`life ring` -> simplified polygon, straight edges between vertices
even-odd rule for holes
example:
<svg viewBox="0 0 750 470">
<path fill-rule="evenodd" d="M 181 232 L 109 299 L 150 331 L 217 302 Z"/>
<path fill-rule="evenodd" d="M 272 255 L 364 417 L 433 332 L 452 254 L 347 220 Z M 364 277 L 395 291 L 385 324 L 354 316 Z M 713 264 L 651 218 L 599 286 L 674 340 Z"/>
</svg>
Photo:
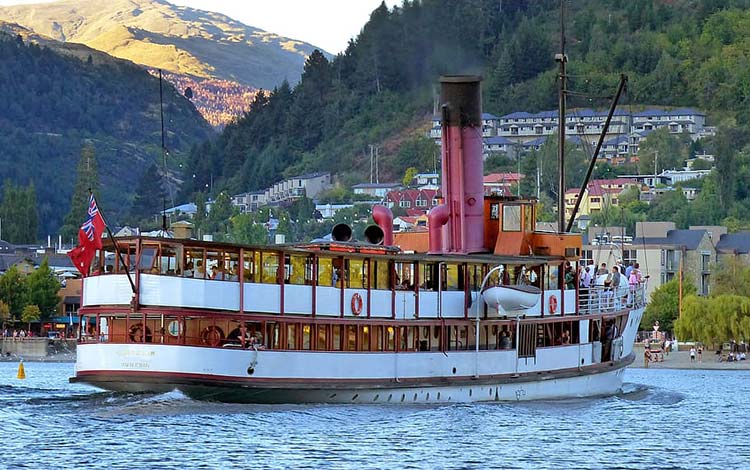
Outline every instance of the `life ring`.
<svg viewBox="0 0 750 470">
<path fill-rule="evenodd" d="M 358 316 L 361 314 L 363 306 L 363 300 L 359 293 L 354 293 L 351 299 L 351 310 L 354 316 Z"/>
<path fill-rule="evenodd" d="M 557 299 L 555 295 L 551 295 L 549 299 L 549 309 L 551 314 L 553 314 L 557 312 L 558 303 Z"/>
<path fill-rule="evenodd" d="M 212 347 L 218 347 L 221 343 L 224 338 L 225 338 L 223 330 L 219 327 L 215 326 L 209 326 L 202 331 L 201 336 L 202 342 Z"/>
</svg>

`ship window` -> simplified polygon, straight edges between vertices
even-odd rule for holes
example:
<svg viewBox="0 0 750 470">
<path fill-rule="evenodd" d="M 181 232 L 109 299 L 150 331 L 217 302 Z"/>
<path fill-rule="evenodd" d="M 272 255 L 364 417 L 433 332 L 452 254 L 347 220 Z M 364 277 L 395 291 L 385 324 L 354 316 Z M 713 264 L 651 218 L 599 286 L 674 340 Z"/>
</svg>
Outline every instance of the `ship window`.
<svg viewBox="0 0 750 470">
<path fill-rule="evenodd" d="M 203 269 L 204 263 L 204 253 L 202 249 L 189 248 L 185 250 L 185 268 L 183 274 L 185 277 L 204 278 L 205 270 Z"/>
<path fill-rule="evenodd" d="M 316 329 L 317 329 L 317 345 L 316 349 L 324 351 L 328 349 L 327 345 L 328 331 L 329 325 L 318 325 Z"/>
<path fill-rule="evenodd" d="M 357 326 L 352 325 L 348 325 L 346 328 L 346 335 L 345 342 L 346 350 L 351 351 L 355 351 L 357 348 Z"/>
<path fill-rule="evenodd" d="M 507 232 L 514 231 L 521 231 L 521 205 L 503 205 L 503 231 Z"/>
<path fill-rule="evenodd" d="M 153 266 L 155 267 L 157 252 L 158 254 L 158 246 L 151 246 L 147 245 L 142 247 L 140 255 L 139 268 L 142 272 L 150 272 Z"/>
<path fill-rule="evenodd" d="M 452 291 L 464 291 L 464 266 L 455 264 L 445 264 L 443 268 L 444 272 L 443 281 L 443 290 Z"/>
<path fill-rule="evenodd" d="M 375 289 L 388 290 L 390 289 L 390 261 L 375 261 L 371 263 L 374 265 L 373 274 L 374 272 L 374 280 L 373 285 Z"/>
<path fill-rule="evenodd" d="M 524 228 L 525 232 L 532 232 L 535 226 L 534 222 L 533 209 L 533 205 L 523 205 Z"/>
<path fill-rule="evenodd" d="M 115 264 L 115 260 L 116 254 L 111 251 L 106 251 L 102 252 L 99 252 L 103 255 L 104 263 L 105 269 L 104 267 L 103 273 L 108 274 L 114 273 Z"/>
<path fill-rule="evenodd" d="M 207 278 L 221 280 L 225 277 L 224 263 L 223 257 L 221 253 L 217 251 L 206 251 L 206 259 L 205 270 Z"/>
<path fill-rule="evenodd" d="M 337 351 L 342 350 L 342 325 L 332 325 L 331 329 L 332 341 L 332 350 Z"/>
<path fill-rule="evenodd" d="M 227 279 L 231 281 L 239 281 L 239 252 L 232 252 L 234 251 L 225 253 L 225 257 L 227 261 L 228 266 L 227 275 L 228 275 Z"/>
<path fill-rule="evenodd" d="M 266 336 L 268 339 L 268 347 L 271 349 L 279 349 L 281 345 L 280 342 L 280 333 L 279 324 L 270 322 L 266 324 L 266 329 L 267 333 Z"/>
<path fill-rule="evenodd" d="M 370 350 L 375 351 L 383 351 L 383 326 L 379 325 L 372 326 L 371 337 L 371 346 Z"/>
<path fill-rule="evenodd" d="M 277 253 L 273 252 L 262 252 L 262 283 L 271 284 L 276 284 L 278 279 L 279 257 Z"/>
<path fill-rule="evenodd" d="M 286 282 L 295 285 L 303 285 L 307 283 L 307 278 L 306 274 L 308 263 L 310 262 L 309 257 L 296 255 L 285 255 L 285 266 Z"/>
<path fill-rule="evenodd" d="M 404 263 L 398 262 L 395 263 L 396 279 L 396 288 L 402 290 L 412 290 L 414 287 L 414 265 L 411 263 Z"/>
<path fill-rule="evenodd" d="M 286 337 L 287 345 L 287 349 L 293 350 L 298 349 L 298 340 L 299 324 L 291 323 L 293 324 L 287 324 L 286 331 L 287 329 L 287 339 Z"/>
<path fill-rule="evenodd" d="M 332 281 L 332 258 L 327 258 L 322 257 L 317 259 L 317 285 L 322 286 L 330 286 L 334 285 Z"/>
<path fill-rule="evenodd" d="M 371 350 L 371 339 L 372 337 L 370 327 L 365 325 L 359 327 L 359 350 L 366 351 Z"/>
<path fill-rule="evenodd" d="M 250 250 L 244 252 L 243 263 L 243 270 L 244 282 L 256 282 L 256 277 L 255 277 L 257 262 L 256 264 L 255 257 L 256 253 Z"/>
<path fill-rule="evenodd" d="M 309 350 L 311 346 L 311 326 L 308 324 L 304 324 L 302 327 L 302 349 L 305 350 Z"/>
<path fill-rule="evenodd" d="M 419 264 L 420 272 L 420 290 L 429 291 L 435 291 L 437 284 L 437 264 L 433 263 L 426 262 L 422 262 Z"/>
<path fill-rule="evenodd" d="M 385 350 L 390 351 L 395 351 L 395 347 L 396 341 L 395 339 L 396 333 L 395 327 L 391 326 L 385 327 Z"/>
<path fill-rule="evenodd" d="M 162 245 L 161 250 L 161 255 L 159 259 L 160 269 L 161 274 L 176 275 L 181 275 L 182 271 L 182 266 L 178 264 L 178 260 L 181 260 L 181 256 L 178 256 L 178 248 L 181 253 L 181 247 L 177 247 L 170 245 Z"/>
<path fill-rule="evenodd" d="M 350 288 L 367 288 L 367 267 L 366 260 L 360 259 L 349 259 L 345 260 L 344 259 L 345 265 L 346 286 Z"/>
<path fill-rule="evenodd" d="M 490 206 L 490 219 L 493 220 L 499 220 L 499 214 L 500 204 L 498 203 L 492 203 Z"/>
</svg>

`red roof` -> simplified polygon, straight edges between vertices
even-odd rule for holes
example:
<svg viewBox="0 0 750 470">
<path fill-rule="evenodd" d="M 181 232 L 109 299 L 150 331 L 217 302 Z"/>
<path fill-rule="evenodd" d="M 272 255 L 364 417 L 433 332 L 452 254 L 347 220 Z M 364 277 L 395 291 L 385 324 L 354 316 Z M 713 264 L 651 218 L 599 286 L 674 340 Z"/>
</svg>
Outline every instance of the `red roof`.
<svg viewBox="0 0 750 470">
<path fill-rule="evenodd" d="M 502 173 L 494 173 L 487 175 L 483 177 L 483 183 L 487 184 L 500 183 L 516 183 L 525 176 L 522 174 L 510 172 L 504 172 Z"/>
</svg>

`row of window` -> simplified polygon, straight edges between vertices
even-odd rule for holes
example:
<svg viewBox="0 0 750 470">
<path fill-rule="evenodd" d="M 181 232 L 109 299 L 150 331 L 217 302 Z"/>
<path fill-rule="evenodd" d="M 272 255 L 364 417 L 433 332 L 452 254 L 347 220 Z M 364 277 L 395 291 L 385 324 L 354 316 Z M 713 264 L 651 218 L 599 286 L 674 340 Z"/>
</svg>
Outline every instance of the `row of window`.
<svg viewBox="0 0 750 470">
<path fill-rule="evenodd" d="M 239 250 L 214 250 L 163 243 L 145 243 L 142 247 L 138 268 L 144 273 L 238 282 L 241 272 L 245 282 L 275 284 L 312 285 L 351 288 L 396 289 L 430 291 L 474 291 L 479 288 L 485 275 L 492 268 L 487 264 L 402 261 L 378 259 L 323 256 L 315 257 L 311 254 L 287 254 L 277 251 L 245 250 L 241 260 Z M 559 289 L 559 267 L 555 266 L 542 272 L 541 266 L 508 265 L 501 271 L 493 272 L 487 285 L 530 284 L 547 289 Z M 136 264 L 135 245 L 124 245 L 120 256 L 112 252 L 103 252 L 98 262 L 106 264 L 105 273 L 123 273 Z M 533 219 L 528 213 L 521 218 L 521 206 L 503 206 L 504 227 L 509 230 L 520 230 L 522 221 L 527 224 Z"/>
<path fill-rule="evenodd" d="M 136 315 L 127 320 L 122 317 L 101 315 L 95 324 L 85 321 L 90 327 L 82 333 L 82 338 L 107 342 L 137 342 L 192 345 L 227 348 L 249 348 L 312 351 L 389 352 L 450 351 L 474 350 L 479 339 L 479 350 L 508 350 L 517 348 L 533 355 L 536 348 L 562 346 L 580 343 L 579 321 L 571 320 L 543 323 L 525 323 L 520 326 L 520 345 L 516 345 L 517 325 L 509 321 L 482 323 L 478 338 L 475 324 L 431 324 L 413 325 L 362 323 L 314 323 L 302 321 L 249 321 L 241 319 L 188 319 L 166 316 L 145 318 Z M 625 326 L 626 316 L 622 315 L 615 319 L 590 321 L 589 338 L 593 341 L 607 341 L 619 336 Z"/>
</svg>

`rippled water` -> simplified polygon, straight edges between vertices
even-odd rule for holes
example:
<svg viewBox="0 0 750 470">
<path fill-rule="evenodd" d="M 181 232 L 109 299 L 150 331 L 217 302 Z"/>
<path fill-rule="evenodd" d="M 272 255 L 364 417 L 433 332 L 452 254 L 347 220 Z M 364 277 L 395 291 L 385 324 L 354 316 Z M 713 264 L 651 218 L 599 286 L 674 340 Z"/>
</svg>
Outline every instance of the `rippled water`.
<svg viewBox="0 0 750 470">
<path fill-rule="evenodd" d="M 624 394 L 611 398 L 528 403 L 437 406 L 354 406 L 315 405 L 295 406 L 241 405 L 195 402 L 176 392 L 158 395 L 137 395 L 102 392 L 87 386 L 67 384 L 73 364 L 26 363 L 27 380 L 16 380 L 17 363 L 0 363 L 0 421 L 3 427 L 0 468 L 365 468 L 654 468 L 746 468 L 750 461 L 750 371 L 627 370 Z"/>
</svg>

